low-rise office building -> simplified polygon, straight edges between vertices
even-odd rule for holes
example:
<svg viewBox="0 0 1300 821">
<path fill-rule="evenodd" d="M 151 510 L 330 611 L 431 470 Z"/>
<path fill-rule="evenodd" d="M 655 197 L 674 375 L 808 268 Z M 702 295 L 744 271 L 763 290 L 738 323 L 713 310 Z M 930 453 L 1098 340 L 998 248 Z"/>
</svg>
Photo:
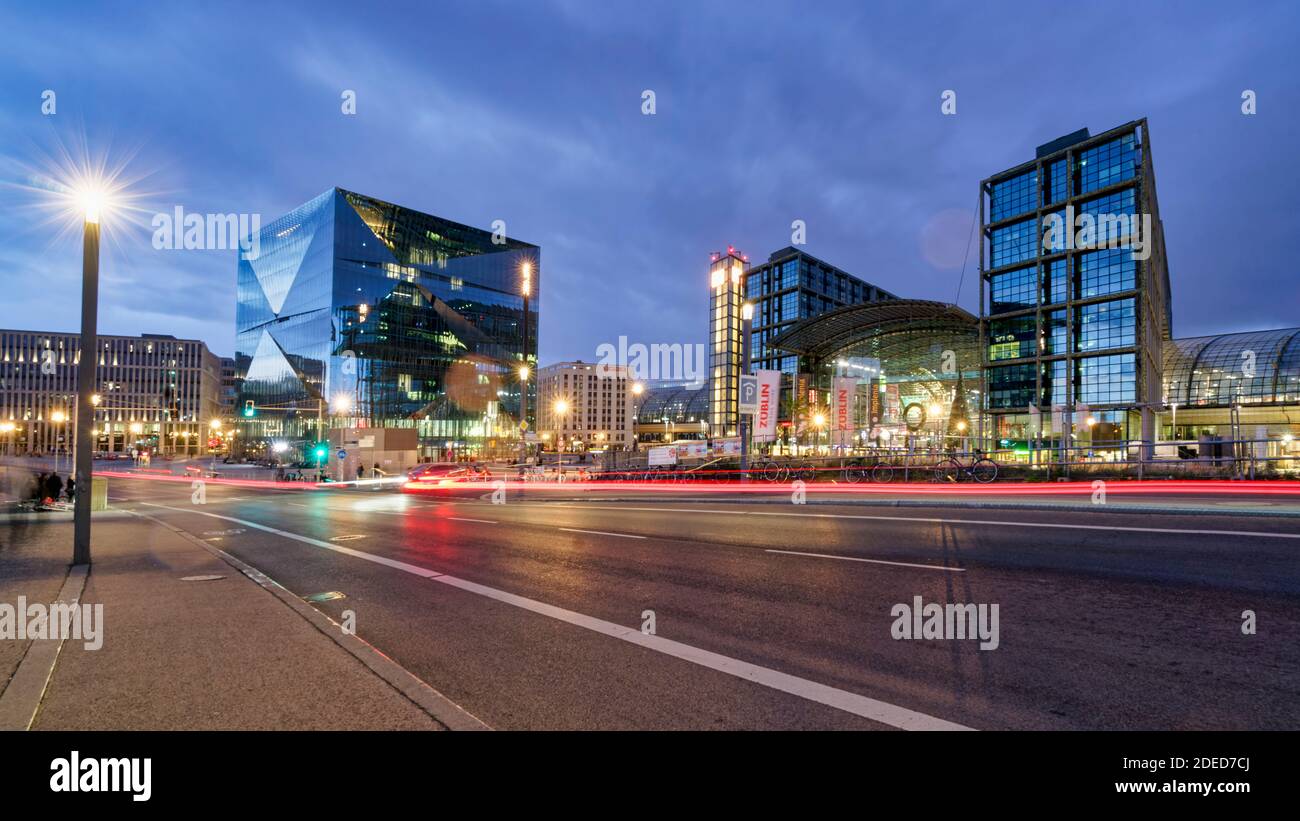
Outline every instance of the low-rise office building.
<svg viewBox="0 0 1300 821">
<path fill-rule="evenodd" d="M 97 401 L 95 415 L 96 451 L 126 452 L 140 447 L 167 454 L 203 454 L 213 421 L 220 418 L 221 362 L 202 341 L 155 334 L 138 336 L 98 336 L 95 382 Z M 13 454 L 71 453 L 74 441 L 80 334 L 44 331 L 0 330 L 0 447 Z"/>
<path fill-rule="evenodd" d="M 604 365 L 576 361 L 558 363 L 542 368 L 538 374 L 538 402 L 537 415 L 541 442 L 544 447 L 562 450 L 579 450 L 611 448 L 621 450 L 630 447 L 633 441 L 636 403 L 635 387 L 638 383 L 627 366 Z"/>
</svg>

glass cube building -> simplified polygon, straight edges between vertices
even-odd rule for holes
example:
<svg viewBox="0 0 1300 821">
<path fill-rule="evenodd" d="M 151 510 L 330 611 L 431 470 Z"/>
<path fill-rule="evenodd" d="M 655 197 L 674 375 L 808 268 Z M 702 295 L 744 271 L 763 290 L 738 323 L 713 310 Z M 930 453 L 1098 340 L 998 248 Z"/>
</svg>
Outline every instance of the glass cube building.
<svg viewBox="0 0 1300 821">
<path fill-rule="evenodd" d="M 412 427 L 418 430 L 422 456 L 483 456 L 508 453 L 518 447 L 521 421 L 533 417 L 533 382 L 519 378 L 521 365 L 536 373 L 540 247 L 345 190 L 334 188 L 264 226 L 252 251 L 241 251 L 238 263 L 236 366 L 239 394 L 236 416 L 254 453 L 272 439 L 296 443 L 323 439 L 330 427 Z"/>
</svg>

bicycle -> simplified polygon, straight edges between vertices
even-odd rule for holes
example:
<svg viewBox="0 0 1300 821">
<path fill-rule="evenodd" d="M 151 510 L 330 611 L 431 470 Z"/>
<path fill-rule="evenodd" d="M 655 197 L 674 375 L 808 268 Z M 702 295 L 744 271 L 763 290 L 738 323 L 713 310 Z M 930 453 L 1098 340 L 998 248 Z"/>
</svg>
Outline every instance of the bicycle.
<svg viewBox="0 0 1300 821">
<path fill-rule="evenodd" d="M 972 461 L 969 465 L 963 464 L 955 454 L 936 465 L 934 475 L 935 481 L 953 483 L 959 482 L 963 476 L 968 477 L 979 483 L 987 484 L 995 480 L 998 474 L 998 467 L 996 463 L 984 456 L 983 451 L 975 450 Z"/>
<path fill-rule="evenodd" d="M 777 483 L 783 483 L 789 480 L 790 470 L 788 466 L 774 460 L 771 460 L 764 463 L 759 470 L 763 478 L 767 481 Z"/>
</svg>

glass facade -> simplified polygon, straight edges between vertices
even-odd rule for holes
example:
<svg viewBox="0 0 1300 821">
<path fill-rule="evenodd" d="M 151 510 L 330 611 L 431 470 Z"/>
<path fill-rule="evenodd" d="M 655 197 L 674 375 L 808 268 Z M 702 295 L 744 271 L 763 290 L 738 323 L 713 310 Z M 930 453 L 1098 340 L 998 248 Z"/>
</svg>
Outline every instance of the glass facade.
<svg viewBox="0 0 1300 821">
<path fill-rule="evenodd" d="M 472 454 L 517 445 L 521 407 L 520 365 L 527 364 L 536 374 L 537 296 L 540 273 L 539 247 L 340 189 L 332 189 L 262 228 L 259 254 L 239 253 L 236 368 L 240 376 L 240 407 L 252 400 L 258 411 L 247 423 L 254 438 L 321 439 L 316 420 L 323 419 L 324 427 L 415 427 L 425 453 L 439 453 L 451 448 Z"/>
<path fill-rule="evenodd" d="M 1264 404 L 1287 404 L 1300 402 L 1300 327 L 1280 330 L 1172 340 L 1165 348 L 1164 395 L 1165 403 L 1175 403 L 1180 407 L 1226 407 L 1234 403 L 1241 405 Z"/>
<path fill-rule="evenodd" d="M 799 372 L 799 358 L 768 346 L 769 342 L 798 321 L 811 318 L 841 307 L 896 298 L 894 295 L 790 246 L 770 255 L 768 262 L 745 272 L 744 298 L 755 305 L 751 346 L 751 362 L 754 369 L 779 370 L 790 376 Z"/>
<path fill-rule="evenodd" d="M 1113 410 L 1127 422 L 1129 411 L 1140 415 L 1144 438 L 1154 432 L 1152 408 L 1157 406 L 1164 343 L 1171 335 L 1168 276 L 1152 179 L 1145 120 L 1136 121 L 1093 137 L 1084 129 L 1040 147 L 1036 159 L 982 182 L 983 353 L 987 384 L 986 409 L 996 417 L 1088 405 L 1093 416 Z"/>
</svg>

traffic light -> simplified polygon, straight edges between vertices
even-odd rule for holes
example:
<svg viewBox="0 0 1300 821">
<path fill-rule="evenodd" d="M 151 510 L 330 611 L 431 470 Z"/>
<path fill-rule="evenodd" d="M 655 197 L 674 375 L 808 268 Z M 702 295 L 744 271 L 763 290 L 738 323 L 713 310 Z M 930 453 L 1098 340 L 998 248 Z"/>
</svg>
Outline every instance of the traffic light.
<svg viewBox="0 0 1300 821">
<path fill-rule="evenodd" d="M 322 442 L 315 443 L 313 450 L 313 457 L 319 462 L 325 461 L 328 455 L 328 443 Z"/>
<path fill-rule="evenodd" d="M 250 418 L 254 417 L 256 412 L 253 400 L 247 400 L 244 405 L 243 413 L 243 417 Z"/>
</svg>

